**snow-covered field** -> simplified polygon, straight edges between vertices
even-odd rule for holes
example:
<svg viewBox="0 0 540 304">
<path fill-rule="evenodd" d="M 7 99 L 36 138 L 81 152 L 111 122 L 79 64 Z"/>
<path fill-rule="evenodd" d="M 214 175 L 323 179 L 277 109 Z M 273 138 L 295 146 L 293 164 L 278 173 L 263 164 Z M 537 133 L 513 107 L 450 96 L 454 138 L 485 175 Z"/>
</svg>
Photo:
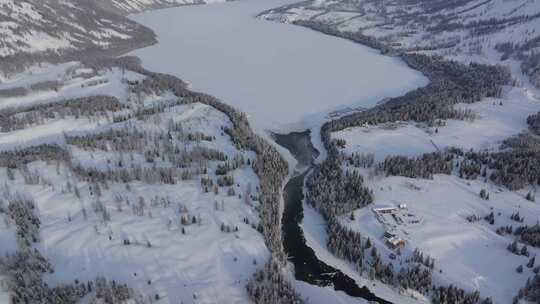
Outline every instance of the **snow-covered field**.
<svg viewBox="0 0 540 304">
<path fill-rule="evenodd" d="M 228 174 L 235 178 L 231 187 L 218 187 L 218 194 L 212 189 L 208 192 L 203 191 L 199 174 L 185 181 L 180 180 L 174 185 L 133 181 L 127 183 L 111 181 L 101 184 L 98 192 L 94 183 L 87 182 L 63 163 L 38 161 L 29 163 L 25 171 L 40 177 L 38 184 L 27 184 L 19 169 L 13 170 L 16 179 L 10 181 L 6 168 L 0 168 L 0 193 L 26 193 L 35 199 L 41 224 L 41 241 L 36 247 L 55 266 L 55 272 L 44 277 L 50 286 L 77 281 L 91 280 L 100 275 L 126 284 L 148 297 L 159 295 L 160 303 L 248 303 L 245 286 L 255 269 L 265 263 L 269 255 L 262 236 L 255 228 L 259 221 L 258 202 L 246 199 L 249 193 L 256 196 L 258 192 L 258 179 L 249 165 L 243 165 Z M 7 133 L 0 133 L 0 151 L 54 141 L 70 149 L 72 161 L 85 167 L 107 171 L 118 167 L 121 161 L 127 167 L 141 165 L 147 168 L 172 165 L 160 161 L 151 165 L 146 160 L 147 156 L 135 151 L 88 149 L 73 145 L 66 145 L 63 133 L 80 135 L 102 132 L 110 128 L 121 129 L 132 126 L 147 132 L 167 132 L 172 124 L 181 124 L 184 133 L 198 132 L 216 138 L 209 141 L 185 141 L 183 149 L 209 148 L 222 152 L 231 160 L 240 155 L 246 159 L 255 159 L 254 153 L 237 149 L 221 127 L 231 127 L 231 122 L 225 114 L 209 106 L 197 103 L 170 107 L 166 112 L 115 123 L 109 118 L 68 117 L 45 120 L 39 125 Z M 114 70 L 100 71 L 99 77 L 107 79 L 107 83 L 97 87 L 80 87 L 91 79 L 70 78 L 59 92 L 45 92 L 38 96 L 23 97 L 22 104 L 47 103 L 60 99 L 109 93 L 135 108 L 136 99 L 129 92 L 126 80 L 142 79 L 142 75 Z M 16 250 L 14 225 L 7 226 L 3 218 L 6 214 L 0 213 L 0 255 Z M 161 96 L 144 96 L 144 106 L 150 106 L 175 98 L 168 93 Z M 46 73 L 61 74 L 62 67 L 53 66 L 40 71 L 40 78 L 49 78 Z M 218 161 L 208 161 L 208 176 L 215 180 Z M 95 212 L 101 203 L 111 218 L 106 220 L 102 212 Z M 4 303 L 7 295 L 0 291 L 0 303 Z M 222 225 L 229 226 L 232 232 L 222 232 Z M 228 188 L 234 189 L 236 194 L 230 196 Z M 187 218 L 189 223 L 181 223 L 181 217 Z M 18 83 L 26 82 L 23 78 L 19 78 Z"/>
<path fill-rule="evenodd" d="M 28 95 L 12 97 L 3 97 L 0 101 L 0 110 L 22 106 L 41 104 L 46 104 L 63 100 L 100 95 L 113 96 L 126 104 L 129 93 L 126 86 L 122 82 L 122 78 L 132 80 L 141 80 L 143 76 L 128 71 L 124 73 L 119 69 L 95 72 L 91 69 L 80 68 L 77 62 L 57 65 L 45 65 L 39 68 L 34 68 L 10 78 L 0 85 L 0 90 L 19 87 L 28 87 L 33 84 L 45 81 L 59 81 L 61 85 L 57 90 L 30 91 Z M 56 141 L 61 136 L 63 131 L 91 130 L 108 121 L 104 118 L 95 118 L 89 119 L 81 117 L 77 119 L 70 117 L 63 119 L 55 119 L 48 121 L 46 128 L 41 125 L 31 126 L 23 130 L 17 130 L 10 132 L 0 132 L 0 150 L 10 147 L 15 147 L 32 143 Z M 88 78 L 81 76 L 84 74 L 96 74 Z"/>
<path fill-rule="evenodd" d="M 397 59 L 380 55 L 377 51 L 340 39 L 323 35 L 303 28 L 256 19 L 255 15 L 266 9 L 289 3 L 291 0 L 253 0 L 211 5 L 176 8 L 154 11 L 132 16 L 132 19 L 155 30 L 159 41 L 157 45 L 135 51 L 148 69 L 176 75 L 191 82 L 195 90 L 203 91 L 218 97 L 248 114 L 252 123 L 260 129 L 283 130 L 303 130 L 320 122 L 328 112 L 350 106 L 371 107 L 385 97 L 398 96 L 412 89 L 426 84 L 426 79 L 420 74 L 408 68 Z"/>
<path fill-rule="evenodd" d="M 128 94 L 126 87 L 120 83 L 122 78 L 132 80 L 138 80 L 142 79 L 141 75 L 135 74 L 129 71 L 123 72 L 119 69 L 96 72 L 88 68 L 84 69 L 79 67 L 78 63 L 65 63 L 67 64 L 52 65 L 44 64 L 42 68 L 36 67 L 6 80 L 0 84 L 0 90 L 21 87 L 29 88 L 33 84 L 48 81 L 58 81 L 61 85 L 57 90 L 33 91 L 31 89 L 29 94 L 24 96 L 4 97 L 0 100 L 0 109 L 31 104 L 46 103 L 67 99 L 78 98 L 88 96 L 102 95 L 113 96 L 121 100 L 125 101 Z"/>
<path fill-rule="evenodd" d="M 349 154 L 354 152 L 373 153 L 378 161 L 382 161 L 386 156 L 395 155 L 415 156 L 453 146 L 462 148 L 466 150 L 473 149 L 477 150 L 496 149 L 502 141 L 527 129 L 526 119 L 531 114 L 540 111 L 540 101 L 537 96 L 538 90 L 523 87 L 507 88 L 507 93 L 500 99 L 489 98 L 470 105 L 457 105 L 462 109 L 470 109 L 479 116 L 475 121 L 448 120 L 445 127 L 431 128 L 424 125 L 406 122 L 346 129 L 333 133 L 333 138 L 344 139 L 348 142 L 344 152 Z"/>
<path fill-rule="evenodd" d="M 495 229 L 501 226 L 519 225 L 509 218 L 513 213 L 518 212 L 525 217 L 524 225 L 534 225 L 540 217 L 540 205 L 526 200 L 523 193 L 516 193 L 487 184 L 482 181 L 467 181 L 454 176 L 438 175 L 432 180 L 413 179 L 401 177 L 378 178 L 368 181 L 368 186 L 375 191 L 375 205 L 354 212 L 357 219 L 351 222 L 345 215 L 343 222 L 353 229 L 373 239 L 380 249 L 387 248 L 382 237 L 385 229 L 375 216 L 371 208 L 407 203 L 408 211 L 421 219 L 420 224 L 415 224 L 398 226 L 398 233 L 407 241 L 406 250 L 410 251 L 417 248 L 435 258 L 434 281 L 442 285 L 453 284 L 467 290 L 479 290 L 483 296 L 491 296 L 496 303 L 511 303 L 519 288 L 523 287 L 528 278 L 534 275 L 530 269 L 525 267 L 528 258 L 510 253 L 506 248 L 513 238 L 496 234 Z M 481 217 L 488 215 L 492 211 L 495 215 L 495 224 L 491 225 L 486 221 L 470 223 L 466 220 L 467 216 L 475 214 Z M 478 194 L 483 187 L 490 192 L 490 201 L 482 200 Z M 540 254 L 540 249 L 529 247 L 532 256 Z M 519 265 L 523 265 L 525 270 L 520 274 L 515 271 Z M 385 250 L 386 256 L 392 251 Z"/>
</svg>

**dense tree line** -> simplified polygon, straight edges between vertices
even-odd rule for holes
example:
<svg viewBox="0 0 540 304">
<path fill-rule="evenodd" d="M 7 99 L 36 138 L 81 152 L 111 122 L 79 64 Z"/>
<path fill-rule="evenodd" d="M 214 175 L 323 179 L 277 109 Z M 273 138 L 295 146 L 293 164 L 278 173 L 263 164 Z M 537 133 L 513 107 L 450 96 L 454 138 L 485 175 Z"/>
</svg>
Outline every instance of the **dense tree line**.
<svg viewBox="0 0 540 304">
<path fill-rule="evenodd" d="M 486 160 L 490 162 L 489 167 L 494 170 L 490 177 L 491 180 L 497 184 L 506 186 L 511 190 L 516 190 L 521 189 L 528 185 L 536 185 L 540 183 L 540 151 L 522 150 L 514 150 L 514 151 L 494 153 L 488 156 Z"/>
<path fill-rule="evenodd" d="M 30 93 L 53 90 L 58 91 L 62 85 L 59 81 L 53 80 L 49 81 L 45 81 L 39 82 L 32 84 L 27 87 L 17 87 L 5 89 L 0 89 L 0 97 L 8 98 L 11 97 L 17 97 L 29 95 Z"/>
<path fill-rule="evenodd" d="M 392 98 L 386 102 L 368 110 L 351 114 L 329 122 L 326 127 L 327 131 L 334 132 L 350 127 L 361 126 L 368 124 L 374 125 L 388 122 L 407 121 L 423 122 L 429 125 L 436 125 L 440 120 L 449 119 L 475 119 L 475 114 L 469 111 L 454 109 L 454 105 L 458 103 L 471 103 L 479 101 L 485 97 L 496 97 L 500 95 L 502 85 L 508 84 L 510 80 L 510 75 L 508 71 L 500 67 L 476 64 L 465 65 L 457 62 L 446 60 L 440 57 L 415 54 L 404 54 L 400 57 L 412 68 L 420 71 L 430 79 L 430 83 L 425 87 L 414 90 L 400 97 Z"/>
<path fill-rule="evenodd" d="M 170 167 L 144 167 L 140 165 L 130 168 L 124 168 L 114 169 L 110 168 L 103 170 L 92 167 L 86 167 L 77 163 L 76 165 L 71 166 L 71 170 L 84 181 L 91 182 L 113 181 L 125 183 L 133 181 L 141 181 L 150 184 L 159 184 L 157 183 L 174 185 L 181 177 L 182 172 L 180 172 Z M 186 170 L 189 175 L 191 177 L 192 174 Z"/>
<path fill-rule="evenodd" d="M 458 148 L 450 148 L 442 152 L 427 153 L 418 157 L 390 156 L 378 165 L 378 169 L 388 175 L 397 175 L 415 178 L 431 178 L 433 174 L 451 174 L 455 168 L 460 178 L 469 179 L 475 179 L 480 177 L 490 180 L 496 184 L 515 190 L 521 189 L 527 186 L 540 184 L 540 140 L 535 136 L 526 133 L 504 140 L 499 151 L 464 151 Z M 534 201 L 534 194 L 529 193 L 527 199 Z"/>
<path fill-rule="evenodd" d="M 144 140 L 146 136 L 145 132 L 141 132 L 136 128 L 131 129 L 126 127 L 119 129 L 112 129 L 93 134 L 75 135 L 65 134 L 66 143 L 77 146 L 84 149 L 97 149 L 106 151 L 110 149 L 114 151 L 124 151 L 143 150 L 148 143 Z"/>
<path fill-rule="evenodd" d="M 534 247 L 540 247 L 540 226 L 538 223 L 532 226 L 520 226 L 514 229 L 514 235 L 518 236 L 522 241 Z"/>
<path fill-rule="evenodd" d="M 0 97 L 5 98 L 17 97 L 22 96 L 29 94 L 29 90 L 27 88 L 21 87 L 14 87 L 16 88 L 12 88 L 4 89 L 0 90 Z"/>
<path fill-rule="evenodd" d="M 495 152 L 477 152 L 471 151 L 464 153 L 464 157 L 471 165 L 475 165 L 478 171 L 482 170 L 483 174 L 487 175 L 491 181 L 497 184 L 505 186 L 512 190 L 516 190 L 521 189 L 528 185 L 536 185 L 540 183 L 540 140 L 537 138 L 528 134 L 522 134 L 505 140 L 501 146 L 502 150 Z"/>
<path fill-rule="evenodd" d="M 353 153 L 349 156 L 345 155 L 342 155 L 342 156 L 348 164 L 353 166 L 357 168 L 369 168 L 373 166 L 375 162 L 375 158 L 373 153 Z"/>
<path fill-rule="evenodd" d="M 285 278 L 280 269 L 282 267 L 280 262 L 271 258 L 261 269 L 257 270 L 246 286 L 247 291 L 252 301 L 257 304 L 272 304 L 276 303 L 285 304 L 298 304 L 305 303 L 294 289 L 290 282 Z"/>
<path fill-rule="evenodd" d="M 233 170 L 243 166 L 245 162 L 242 155 L 237 155 L 231 160 L 222 152 L 215 149 L 197 145 L 188 145 L 189 136 L 186 136 L 180 132 L 175 132 L 170 130 L 166 132 L 158 131 L 146 131 L 133 126 L 125 126 L 124 128 L 110 129 L 100 132 L 81 135 L 64 134 L 67 143 L 90 151 L 95 150 L 127 152 L 142 155 L 147 163 L 168 162 L 176 168 L 189 168 L 192 163 L 199 164 L 206 172 L 207 161 L 219 161 L 225 163 L 218 165 L 225 166 L 228 170 Z M 117 167 L 129 167 L 129 159 L 118 160 Z"/>
<path fill-rule="evenodd" d="M 39 231 L 41 223 L 38 217 L 35 213 L 35 209 L 36 207 L 33 199 L 19 194 L 8 196 L 8 203 L 7 214 L 15 223 L 17 230 L 16 235 L 19 247 L 24 248 L 29 248 L 33 243 L 37 243 L 40 239 L 39 235 Z"/>
<path fill-rule="evenodd" d="M 487 304 L 492 303 L 491 298 L 481 299 L 480 294 L 478 291 L 471 292 L 467 292 L 460 288 L 451 285 L 447 287 L 440 287 L 434 288 L 432 299 L 432 302 L 436 304 Z"/>
<path fill-rule="evenodd" d="M 399 265 L 395 268 L 392 262 L 384 262 L 376 247 L 369 238 L 363 238 L 361 234 L 344 226 L 336 219 L 333 218 L 328 221 L 327 231 L 328 235 L 327 248 L 337 257 L 348 261 L 356 266 L 357 271 L 361 274 L 367 274 L 369 278 L 379 280 L 384 283 L 394 286 L 398 286 L 405 289 L 412 289 L 428 295 L 432 287 L 432 272 L 434 265 L 434 260 L 428 256 L 424 256 L 420 251 L 415 250 L 410 258 L 406 259 L 404 265 Z"/>
<path fill-rule="evenodd" d="M 119 102 L 117 98 L 109 96 L 94 96 L 75 99 L 69 99 L 56 102 L 38 104 L 1 109 L 0 112 L 0 131 L 4 132 L 8 132 L 25 128 L 29 126 L 42 124 L 48 119 L 62 118 L 69 116 L 77 118 L 82 117 L 87 117 L 106 114 L 124 109 L 125 105 Z"/>
<path fill-rule="evenodd" d="M 373 37 L 365 35 L 360 32 L 348 32 L 341 31 L 332 26 L 319 21 L 311 20 L 295 20 L 293 23 L 296 25 L 306 27 L 323 33 L 329 35 L 336 36 L 380 50 L 384 54 L 394 51 L 392 47 L 384 43 Z"/>
<path fill-rule="evenodd" d="M 525 286 L 519 290 L 518 295 L 514 298 L 513 303 L 519 303 L 519 300 L 523 299 L 531 303 L 536 303 L 540 302 L 540 274 L 536 273 L 532 278 L 528 279 Z"/>
<path fill-rule="evenodd" d="M 413 178 L 420 178 L 431 179 L 434 174 L 451 174 L 453 167 L 453 160 L 454 156 L 452 154 L 444 152 L 434 152 L 432 153 L 427 153 L 415 158 L 409 158 L 405 156 L 389 156 L 385 158 L 385 160 L 378 165 L 378 169 L 385 173 L 387 175 L 395 175 Z"/>
<path fill-rule="evenodd" d="M 0 152 L 0 167 L 17 168 L 25 164 L 36 161 L 67 161 L 70 157 L 68 152 L 64 149 L 57 145 L 51 144 L 43 144 L 41 145 L 33 146 L 26 148 L 11 150 Z"/>
<path fill-rule="evenodd" d="M 540 111 L 539 113 L 531 115 L 527 118 L 527 122 L 532 132 L 533 132 L 538 135 L 540 135 Z"/>
<path fill-rule="evenodd" d="M 325 162 L 313 172 L 306 184 L 308 190 L 305 201 L 320 211 L 327 220 L 332 218 L 355 210 L 373 202 L 372 192 L 363 185 L 363 176 L 354 170 L 348 170 L 344 172 L 338 165 L 334 165 L 328 162 Z"/>
</svg>

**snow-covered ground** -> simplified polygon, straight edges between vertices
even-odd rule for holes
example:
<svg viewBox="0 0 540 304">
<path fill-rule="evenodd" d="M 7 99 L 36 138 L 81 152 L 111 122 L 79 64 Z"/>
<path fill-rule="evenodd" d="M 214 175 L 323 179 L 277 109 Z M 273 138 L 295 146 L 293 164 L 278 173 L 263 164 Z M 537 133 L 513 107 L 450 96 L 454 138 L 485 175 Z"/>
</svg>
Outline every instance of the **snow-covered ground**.
<svg viewBox="0 0 540 304">
<path fill-rule="evenodd" d="M 520 274 L 516 272 L 516 267 L 527 264 L 528 258 L 510 253 L 506 248 L 514 238 L 495 234 L 496 227 L 510 225 L 534 225 L 540 217 L 540 206 L 536 203 L 525 200 L 524 194 L 508 191 L 481 181 L 466 181 L 455 176 L 438 175 L 432 180 L 413 179 L 400 177 L 376 178 L 367 182 L 368 186 L 375 191 L 375 205 L 354 212 L 357 219 L 351 222 L 345 215 L 342 221 L 352 228 L 371 238 L 381 249 L 386 247 L 382 238 L 385 228 L 376 218 L 371 208 L 406 203 L 408 208 L 407 212 L 413 214 L 421 220 L 419 224 L 397 225 L 397 233 L 407 241 L 406 250 L 410 251 L 417 248 L 435 258 L 434 282 L 445 285 L 452 284 L 468 290 L 478 289 L 484 297 L 489 296 L 497 303 L 510 303 L 517 292 L 533 274 L 531 269 L 524 267 L 524 273 Z M 470 223 L 466 220 L 467 216 L 475 214 L 481 217 L 488 215 L 492 211 L 495 215 L 495 225 L 490 225 L 486 220 Z M 518 212 L 526 218 L 523 224 L 512 221 L 510 217 L 514 212 Z M 481 199 L 478 194 L 483 187 L 491 193 L 488 201 Z M 540 254 L 540 249 L 529 247 L 532 256 Z M 386 255 L 392 251 L 385 250 Z"/>
<path fill-rule="evenodd" d="M 113 96 L 122 101 L 126 100 L 128 93 L 127 89 L 120 83 L 123 77 L 127 79 L 134 80 L 141 79 L 140 75 L 129 72 L 123 73 L 119 68 L 107 71 L 103 71 L 89 78 L 85 78 L 76 73 L 68 76 L 61 72 L 62 77 L 55 79 L 61 82 L 61 87 L 57 90 L 51 90 L 31 92 L 27 96 L 7 97 L 3 97 L 0 101 L 0 109 L 10 107 L 22 106 L 30 104 L 47 103 L 57 101 L 64 99 L 71 99 L 83 97 L 100 95 Z M 56 70 L 57 66 L 53 65 L 50 72 L 42 73 L 40 78 L 52 78 L 51 74 L 58 75 Z M 28 86 L 28 81 L 13 81 L 13 83 L 24 87 Z"/>
<path fill-rule="evenodd" d="M 246 201 L 247 192 L 258 195 L 258 178 L 248 164 L 228 173 L 234 178 L 235 195 L 227 195 L 228 187 L 219 187 L 219 193 L 203 191 L 199 175 L 173 185 L 135 181 L 127 183 L 109 181 L 101 186 L 100 197 L 93 183 L 86 182 L 62 163 L 37 161 L 29 164 L 27 172 L 41 176 L 37 185 L 26 184 L 19 170 L 15 170 L 15 180 L 9 180 L 6 169 L 0 167 L 0 193 L 27 193 L 35 199 L 41 224 L 39 250 L 54 266 L 55 272 L 44 277 L 49 285 L 88 280 L 101 276 L 124 283 L 152 299 L 158 293 L 161 303 L 248 303 L 245 286 L 255 270 L 267 261 L 269 254 L 262 236 L 255 228 L 259 221 L 257 201 Z M 187 142 L 183 148 L 187 151 L 201 146 L 223 152 L 230 159 L 240 155 L 247 159 L 255 159 L 255 153 L 237 149 L 221 127 L 231 127 L 231 122 L 225 114 L 209 106 L 197 103 L 172 107 L 147 119 L 131 119 L 124 122 L 112 123 L 110 118 L 78 118 L 70 117 L 45 120 L 39 125 L 8 133 L 0 133 L 0 151 L 43 143 L 55 142 L 69 148 L 72 160 L 80 165 L 106 171 L 115 168 L 120 159 L 126 167 L 139 164 L 152 168 L 139 152 L 121 152 L 113 150 L 85 149 L 65 143 L 63 133 L 81 135 L 130 126 L 135 126 L 141 131 L 166 133 L 171 123 L 181 124 L 184 133 L 199 132 L 216 138 L 211 141 Z M 69 78 L 58 92 L 48 92 L 21 97 L 21 104 L 46 103 L 66 98 L 107 94 L 118 97 L 121 102 L 135 107 L 136 100 L 129 92 L 125 79 L 136 80 L 144 76 L 115 70 L 100 71 L 98 77 L 108 79 L 107 83 L 94 87 L 80 87 L 93 79 Z M 16 249 L 14 224 L 7 226 L 3 220 L 4 213 L 0 213 L 0 256 Z M 144 104 L 148 106 L 175 98 L 168 93 L 161 96 L 144 96 Z M 40 72 L 40 79 L 63 73 L 61 67 L 52 66 Z M 215 180 L 218 161 L 208 161 L 208 176 Z M 110 221 L 104 221 L 102 213 L 93 211 L 100 201 L 110 215 Z M 220 231 L 222 224 L 239 229 L 229 233 Z M 0 288 L 0 303 L 4 303 L 7 296 Z M 33 81 L 20 76 L 17 81 L 21 84 Z M 181 216 L 189 218 L 189 224 L 181 224 Z M 139 206 L 144 205 L 143 214 L 133 208 Z M 168 165 L 159 161 L 152 166 Z M 15 99 L 8 106 L 18 105 Z M 125 240 L 129 240 L 131 245 L 124 245 Z M 193 216 L 198 223 L 191 224 Z"/>
<path fill-rule="evenodd" d="M 242 1 L 229 3 L 166 9 L 133 15 L 132 19 L 155 30 L 159 41 L 156 45 L 132 52 L 143 60 L 143 65 L 151 70 L 173 74 L 192 83 L 194 89 L 206 92 L 218 97 L 248 114 L 252 123 L 259 129 L 284 130 L 303 130 L 319 123 L 331 111 L 351 106 L 371 107 L 385 97 L 398 96 L 412 89 L 426 84 L 426 80 L 421 74 L 406 67 L 399 59 L 383 56 L 376 51 L 345 40 L 327 36 L 299 27 L 256 19 L 255 15 L 266 9 L 293 2 L 289 0 L 264 0 Z"/>
<path fill-rule="evenodd" d="M 53 81 L 60 80 L 64 75 L 66 70 L 71 67 L 75 66 L 76 64 L 72 62 L 61 64 L 54 64 L 42 63 L 32 67 L 30 67 L 24 71 L 15 75 L 12 75 L 8 78 L 4 77 L 0 79 L 0 90 L 19 87 L 25 87 L 39 82 L 48 81 Z"/>
<path fill-rule="evenodd" d="M 91 69 L 80 67 L 77 62 L 57 65 L 44 65 L 38 68 L 34 68 L 10 78 L 0 85 L 0 90 L 19 87 L 28 87 L 33 84 L 45 81 L 59 81 L 61 85 L 58 90 L 32 91 L 27 95 L 14 97 L 5 97 L 0 100 L 0 109 L 39 104 L 46 104 L 62 100 L 101 95 L 117 97 L 120 102 L 126 103 L 129 93 L 126 86 L 122 82 L 122 78 L 132 80 L 141 80 L 143 76 L 128 71 L 123 72 L 119 69 L 108 70 L 97 73 Z M 18 130 L 10 132 L 0 132 L 0 150 L 10 147 L 15 147 L 31 143 L 36 144 L 44 142 L 57 142 L 62 136 L 62 131 L 73 131 L 92 130 L 107 122 L 107 118 L 101 118 L 70 117 L 63 119 L 55 119 L 48 121 L 46 127 L 39 125 L 29 127 L 23 130 Z M 96 75 L 86 78 L 81 75 L 91 75 L 91 73 Z"/>
<path fill-rule="evenodd" d="M 382 161 L 386 156 L 395 155 L 415 156 L 452 146 L 460 147 L 466 150 L 473 149 L 496 149 L 502 141 L 527 129 L 526 119 L 530 115 L 540 111 L 540 101 L 537 96 L 538 90 L 522 87 L 507 88 L 507 93 L 500 99 L 487 98 L 480 102 L 468 105 L 457 105 L 462 109 L 470 109 L 479 116 L 475 121 L 450 120 L 446 121 L 446 126 L 440 127 L 436 130 L 423 125 L 406 122 L 344 129 L 338 132 L 333 133 L 333 138 L 345 139 L 347 143 L 344 152 L 349 154 L 354 152 L 367 153 L 373 153 L 378 161 Z"/>
</svg>

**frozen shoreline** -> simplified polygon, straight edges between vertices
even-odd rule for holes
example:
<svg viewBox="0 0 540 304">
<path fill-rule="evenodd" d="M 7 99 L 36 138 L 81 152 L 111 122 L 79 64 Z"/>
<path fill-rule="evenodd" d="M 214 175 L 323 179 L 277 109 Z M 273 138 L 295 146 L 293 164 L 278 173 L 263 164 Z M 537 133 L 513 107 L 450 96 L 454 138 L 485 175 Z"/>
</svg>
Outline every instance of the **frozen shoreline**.
<svg viewBox="0 0 540 304">
<path fill-rule="evenodd" d="M 329 36 L 301 27 L 256 19 L 256 15 L 266 9 L 277 7 L 292 1 L 274 0 L 268 2 L 253 0 L 159 10 L 131 16 L 133 20 L 151 28 L 157 33 L 159 44 L 132 52 L 141 58 L 145 67 L 151 70 L 175 75 L 190 82 L 195 90 L 203 91 L 215 96 L 247 113 L 252 124 L 256 129 L 280 132 L 300 131 L 320 126 L 330 112 L 356 106 L 371 107 L 384 98 L 398 96 L 427 83 L 427 79 L 420 73 L 409 68 L 399 59 L 382 55 L 376 50 L 334 37 Z"/>
</svg>

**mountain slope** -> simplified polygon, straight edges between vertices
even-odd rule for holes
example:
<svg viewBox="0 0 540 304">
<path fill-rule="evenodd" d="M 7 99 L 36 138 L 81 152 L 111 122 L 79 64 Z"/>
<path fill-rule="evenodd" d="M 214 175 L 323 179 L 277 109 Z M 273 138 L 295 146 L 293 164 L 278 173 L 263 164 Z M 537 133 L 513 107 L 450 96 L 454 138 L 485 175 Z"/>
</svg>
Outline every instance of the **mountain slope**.
<svg viewBox="0 0 540 304">
<path fill-rule="evenodd" d="M 155 35 L 151 30 L 129 19 L 125 15 L 152 9 L 182 5 L 207 3 L 209 1 L 191 0 L 102 0 L 96 1 L 74 0 L 0 0 L 0 70 L 5 74 L 12 74 L 40 61 L 61 62 L 103 55 L 117 55 L 155 43 Z"/>
<path fill-rule="evenodd" d="M 16 71 L 28 65 L 41 60 L 59 61 L 62 56 L 62 60 L 68 60 L 83 54 L 87 56 L 98 53 L 118 53 L 153 43 L 155 39 L 152 31 L 120 15 L 110 12 L 97 6 L 94 2 L 79 0 L 65 1 L 43 0 L 0 0 L 0 69 L 5 72 Z"/>
<path fill-rule="evenodd" d="M 263 18 L 300 24 L 313 27 L 323 25 L 339 31 L 352 33 L 372 38 L 377 42 L 397 50 L 433 52 L 448 57 L 494 63 L 509 58 L 518 59 L 522 64 L 522 68 L 536 84 L 540 86 L 540 34 L 537 30 L 540 26 L 540 2 L 532 0 L 438 0 L 434 1 L 418 0 L 389 0 L 385 1 L 363 0 L 339 0 L 337 1 L 307 1 L 268 11 L 261 14 Z"/>
<path fill-rule="evenodd" d="M 106 9 L 110 9 L 119 13 L 124 14 L 136 13 L 148 10 L 177 6 L 186 5 L 203 4 L 215 2 L 223 2 L 226 0 L 97 0 L 97 4 Z"/>
</svg>

